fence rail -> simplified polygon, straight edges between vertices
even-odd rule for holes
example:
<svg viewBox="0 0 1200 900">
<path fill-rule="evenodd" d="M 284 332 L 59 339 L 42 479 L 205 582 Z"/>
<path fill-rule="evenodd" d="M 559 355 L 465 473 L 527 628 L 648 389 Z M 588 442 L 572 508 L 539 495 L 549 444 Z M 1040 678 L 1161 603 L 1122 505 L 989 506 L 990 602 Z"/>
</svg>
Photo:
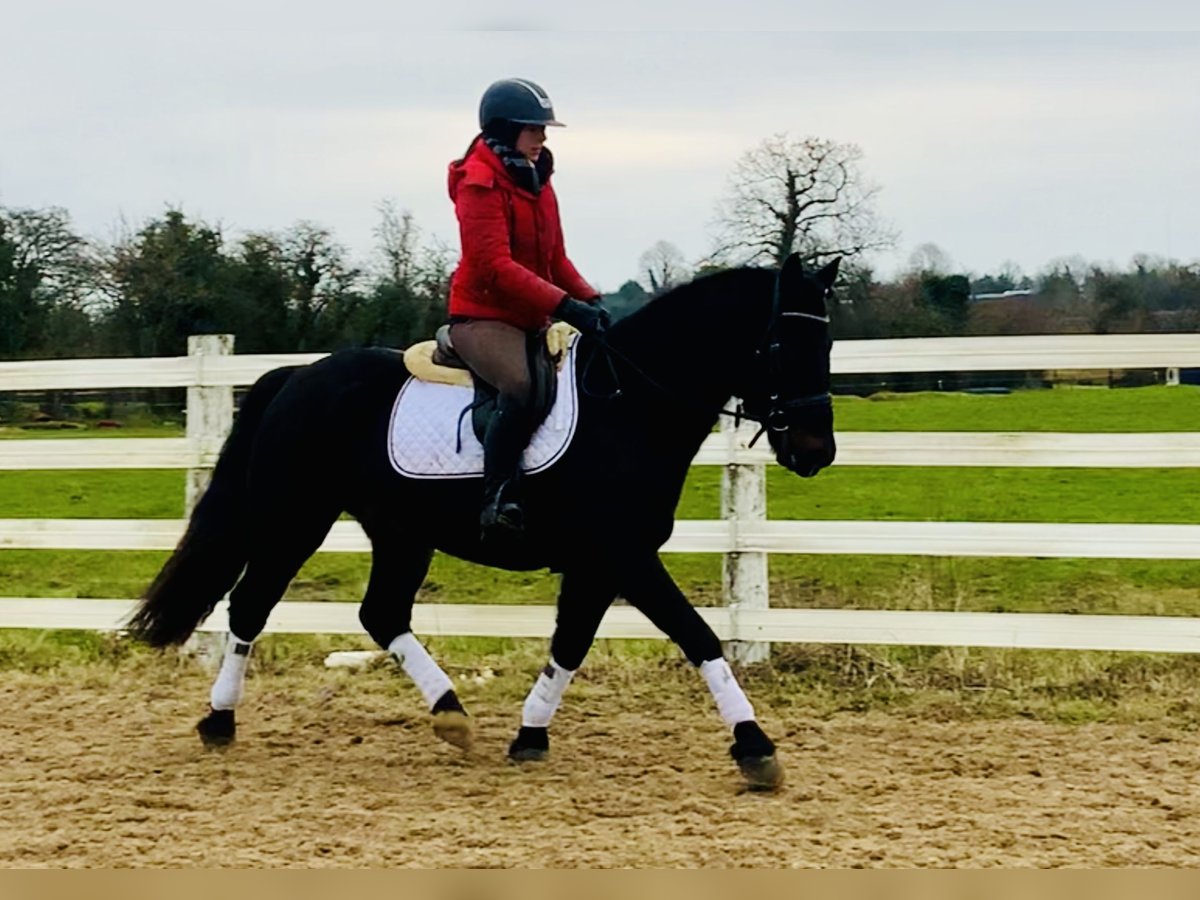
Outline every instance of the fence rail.
<svg viewBox="0 0 1200 900">
<path fill-rule="evenodd" d="M 836 374 L 966 371 L 1008 371 L 1086 369 L 1175 368 L 1200 366 L 1200 334 L 1154 334 L 1150 335 L 1064 335 L 1004 337 L 925 338 L 839 341 L 834 347 L 831 369 Z M 207 353 L 165 358 L 61 359 L 0 362 L 0 391 L 83 390 L 122 388 L 203 387 L 236 387 L 251 384 L 260 375 L 276 367 L 311 363 L 325 355 L 320 353 L 223 355 Z"/>
<path fill-rule="evenodd" d="M 733 521 L 727 520 L 679 520 L 663 551 L 670 553 L 881 555 L 1135 559 L 1200 559 L 1200 525 L 1138 524 L 1083 524 L 992 522 L 794 520 Z M 115 550 L 171 550 L 183 534 L 186 519 L 0 519 L 0 549 Z M 319 549 L 323 552 L 370 552 L 370 543 L 356 522 L 337 521 Z"/>
<path fill-rule="evenodd" d="M 1200 653 L 1200 618 L 1110 615 L 806 609 L 735 610 L 725 607 L 700 607 L 699 612 L 723 641 L 754 642 L 931 646 L 964 645 L 999 648 L 1105 650 L 1184 653 Z M 414 608 L 413 631 L 430 636 L 507 637 L 547 638 L 551 635 L 556 615 L 553 606 L 536 606 L 418 603 Z M 102 631 L 119 631 L 133 607 L 133 601 L 105 599 L 0 598 L 0 620 L 15 628 L 73 628 Z M 314 633 L 362 635 L 357 603 L 290 601 L 276 607 L 266 628 L 267 633 Z M 633 608 L 616 605 L 607 612 L 597 636 L 601 638 L 662 638 L 662 634 Z M 221 633 L 227 629 L 227 607 L 223 601 L 199 630 Z"/>
<path fill-rule="evenodd" d="M 1200 468 L 1200 432 L 1123 433 L 1001 432 L 839 432 L 836 466 L 1147 468 Z M 211 467 L 215 463 L 217 448 L 198 453 L 185 438 L 110 438 L 31 439 L 0 441 L 0 470 L 63 469 L 178 469 Z M 761 443 L 753 449 L 728 450 L 726 438 L 716 433 L 704 443 L 693 463 L 697 465 L 775 465 L 773 453 Z"/>
<path fill-rule="evenodd" d="M 773 461 L 767 448 L 748 449 L 749 425 L 736 430 L 728 425 L 703 445 L 695 464 L 725 466 L 721 521 L 679 520 L 665 551 L 721 553 L 727 606 L 701 612 L 742 659 L 761 659 L 769 642 L 912 644 L 1200 652 L 1200 619 L 1193 618 L 767 608 L 768 553 L 1200 559 L 1200 525 L 767 520 L 765 470 Z M 186 468 L 188 509 L 205 483 L 232 417 L 232 387 L 246 385 L 274 367 L 313 362 L 322 354 L 234 356 L 228 336 L 191 338 L 189 356 L 163 359 L 52 360 L 0 362 L 0 391 L 75 390 L 145 387 L 188 387 L 188 437 L 177 439 L 36 439 L 0 442 L 0 470 Z M 1137 434 L 942 432 L 840 432 L 837 466 L 1200 467 L 1200 432 Z M 1152 368 L 1173 370 L 1200 364 L 1200 334 L 907 339 L 840 342 L 833 353 L 834 374 L 917 372 Z M 182 534 L 184 520 L 0 519 L 0 549 L 169 550 Z M 550 607 L 417 604 L 415 629 L 426 634 L 543 637 L 551 632 L 554 611 Z M 119 628 L 132 600 L 0 599 L 0 627 Z M 287 602 L 274 611 L 269 631 L 361 633 L 354 604 Z M 635 610 L 617 606 L 605 620 L 602 637 L 660 636 Z M 338 522 L 321 549 L 336 552 L 367 552 L 369 544 L 355 522 Z M 223 606 L 205 628 L 224 630 Z"/>
</svg>

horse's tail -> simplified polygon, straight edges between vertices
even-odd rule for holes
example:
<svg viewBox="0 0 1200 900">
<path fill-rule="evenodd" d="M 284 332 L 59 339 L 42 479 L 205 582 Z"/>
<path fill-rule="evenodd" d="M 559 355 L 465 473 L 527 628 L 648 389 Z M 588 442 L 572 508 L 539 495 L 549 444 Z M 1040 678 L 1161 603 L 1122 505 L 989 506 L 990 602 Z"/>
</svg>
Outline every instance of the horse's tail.
<svg viewBox="0 0 1200 900">
<path fill-rule="evenodd" d="M 210 483 L 193 512 L 185 534 L 144 595 L 127 626 L 133 636 L 157 648 L 183 643 L 213 610 L 217 602 L 234 586 L 248 560 L 250 539 L 245 513 L 248 497 L 248 477 L 252 446 L 266 409 L 298 367 L 294 366 L 272 370 L 259 378 L 244 399 L 232 429 L 222 449 Z"/>
</svg>

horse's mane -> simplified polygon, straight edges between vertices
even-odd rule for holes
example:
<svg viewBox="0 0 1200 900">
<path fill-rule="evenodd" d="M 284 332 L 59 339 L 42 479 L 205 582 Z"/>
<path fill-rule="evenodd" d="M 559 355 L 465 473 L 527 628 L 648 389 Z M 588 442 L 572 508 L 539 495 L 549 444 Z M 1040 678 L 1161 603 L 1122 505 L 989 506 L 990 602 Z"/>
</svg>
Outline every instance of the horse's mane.
<svg viewBox="0 0 1200 900">
<path fill-rule="evenodd" d="M 639 333 L 662 335 L 714 326 L 727 330 L 732 323 L 729 317 L 730 310 L 744 313 L 736 318 L 752 326 L 755 332 L 769 314 L 775 270 L 751 267 L 722 270 L 700 276 L 653 299 L 613 325 L 609 335 L 618 341 L 632 339 Z"/>
</svg>

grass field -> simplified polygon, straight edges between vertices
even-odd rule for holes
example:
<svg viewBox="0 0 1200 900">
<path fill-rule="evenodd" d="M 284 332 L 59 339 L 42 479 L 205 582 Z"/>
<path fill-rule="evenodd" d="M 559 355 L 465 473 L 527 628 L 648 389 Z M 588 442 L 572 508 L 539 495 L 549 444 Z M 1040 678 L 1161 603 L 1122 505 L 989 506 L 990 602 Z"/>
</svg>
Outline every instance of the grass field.
<svg viewBox="0 0 1200 900">
<path fill-rule="evenodd" d="M 785 606 L 1200 615 L 1200 563 L 1183 561 L 1006 559 L 775 555 L 771 560 L 772 604 Z M 1166 523 L 1200 523 L 1200 469 L 832 468 L 813 480 L 800 480 L 779 469 L 768 470 L 769 515 L 773 518 Z M 776 667 L 812 674 L 816 684 L 858 685 L 873 702 L 897 702 L 923 686 L 968 691 L 986 685 L 1008 693 L 989 697 L 1011 712 L 1011 698 L 1044 681 L 1058 716 L 1095 717 L 1094 700 L 1110 696 L 1113 684 L 1142 684 L 1147 695 L 1191 683 L 1190 660 L 1111 654 L 1057 654 L 943 649 L 787 648 L 776 653 Z M 1123 389 L 1064 389 L 997 396 L 918 394 L 837 399 L 838 430 L 1113 431 L 1200 431 L 1200 389 L 1189 387 Z M 183 475 L 177 471 L 0 472 L 0 517 L 176 518 L 182 515 Z M 166 557 L 165 552 L 0 551 L 0 596 L 136 597 Z M 421 598 L 435 602 L 548 603 L 555 597 L 557 580 L 545 573 L 497 573 L 438 556 Z M 369 559 L 363 554 L 320 554 L 306 565 L 288 592 L 291 599 L 357 600 L 365 587 Z M 697 604 L 720 603 L 720 557 L 709 554 L 672 554 L 665 558 L 676 577 Z M 677 518 L 717 518 L 720 469 L 698 466 L 692 472 Z M 105 636 L 44 639 L 71 658 L 103 657 L 116 647 Z M 41 657 L 25 638 L 0 641 L 0 661 L 31 663 Z M 511 652 L 515 642 L 447 642 L 443 649 L 473 654 Z M 674 652 L 658 644 L 628 644 L 620 652 L 657 658 Z M 138 436 L 178 436 L 178 429 L 139 429 Z M 290 639 L 279 646 L 324 647 L 318 639 Z M 38 438 L 93 436 L 85 432 L 32 434 Z"/>
<path fill-rule="evenodd" d="M 1200 523 L 1200 471 L 1191 469 L 835 468 L 804 481 L 772 466 L 768 476 L 769 515 L 773 518 L 826 519 Z M 1200 563 L 1167 561 L 994 559 L 777 555 L 771 560 L 773 604 L 801 606 L 1200 614 Z M 1152 387 L 1126 390 L 1080 389 L 1020 392 L 1009 395 L 915 394 L 837 399 L 838 430 L 1178 431 L 1200 428 L 1200 388 Z M 183 514 L 182 471 L 41 471 L 0 473 L 0 518 L 177 518 Z M 33 551 L 0 551 L 0 596 L 136 596 L 164 559 L 165 553 Z M 423 594 L 440 602 L 552 602 L 557 580 L 544 573 L 501 574 L 439 556 Z M 358 599 L 365 587 L 369 561 L 364 554 L 321 554 L 307 565 L 288 592 L 293 599 Z M 719 603 L 720 558 L 709 554 L 672 554 L 667 563 L 698 604 Z M 719 517 L 719 468 L 695 467 L 678 511 L 678 518 L 702 519 Z M 167 427 L 157 433 L 178 435 Z"/>
</svg>

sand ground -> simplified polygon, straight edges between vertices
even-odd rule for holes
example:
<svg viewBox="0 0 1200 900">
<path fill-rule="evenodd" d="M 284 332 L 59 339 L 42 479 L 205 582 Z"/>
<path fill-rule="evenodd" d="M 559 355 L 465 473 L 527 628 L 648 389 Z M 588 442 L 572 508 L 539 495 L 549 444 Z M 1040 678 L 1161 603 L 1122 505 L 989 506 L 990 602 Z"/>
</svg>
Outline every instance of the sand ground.
<svg viewBox="0 0 1200 900">
<path fill-rule="evenodd" d="M 239 740 L 227 751 L 204 750 L 192 729 L 208 693 L 205 673 L 166 663 L 125 672 L 108 665 L 41 674 L 5 672 L 0 693 L 0 866 L 772 866 L 1192 866 L 1200 863 L 1200 735 L 1161 726 L 1115 725 L 1062 726 L 1017 719 L 942 723 L 877 712 L 814 718 L 798 707 L 760 706 L 760 718 L 778 742 L 789 782 L 777 795 L 746 794 L 727 752 L 728 739 L 699 684 L 599 674 L 568 697 L 553 731 L 553 758 L 542 764 L 512 765 L 503 754 L 520 712 L 511 691 L 464 690 L 477 726 L 477 747 L 467 755 L 434 739 L 410 687 L 386 687 L 388 675 L 306 669 L 254 678 L 239 716 Z"/>
</svg>

